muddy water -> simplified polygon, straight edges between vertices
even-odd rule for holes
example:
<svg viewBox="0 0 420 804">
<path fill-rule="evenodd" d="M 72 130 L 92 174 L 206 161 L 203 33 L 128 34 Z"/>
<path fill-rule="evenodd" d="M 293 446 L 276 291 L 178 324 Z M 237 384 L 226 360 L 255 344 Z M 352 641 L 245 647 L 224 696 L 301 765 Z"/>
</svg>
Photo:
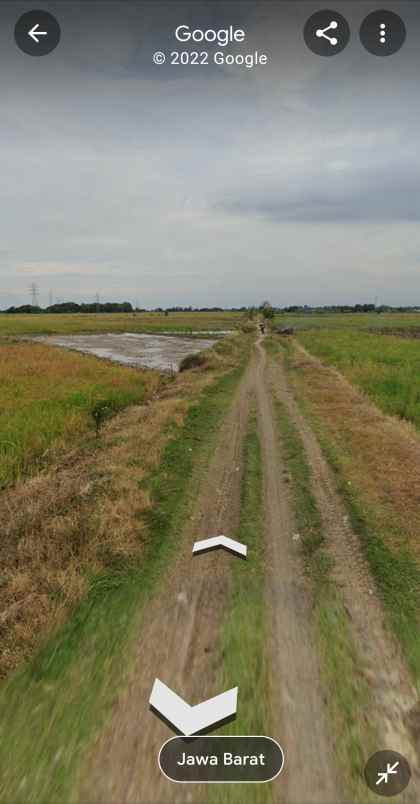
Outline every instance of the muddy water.
<svg viewBox="0 0 420 804">
<path fill-rule="evenodd" d="M 102 333 L 91 335 L 57 336 L 46 336 L 35 339 L 50 345 L 60 346 L 93 355 L 126 365 L 150 368 L 166 371 L 178 371 L 181 360 L 187 355 L 199 352 L 212 346 L 215 342 L 216 338 L 192 338 L 164 335 L 153 335 L 133 333 L 115 334 Z"/>
</svg>

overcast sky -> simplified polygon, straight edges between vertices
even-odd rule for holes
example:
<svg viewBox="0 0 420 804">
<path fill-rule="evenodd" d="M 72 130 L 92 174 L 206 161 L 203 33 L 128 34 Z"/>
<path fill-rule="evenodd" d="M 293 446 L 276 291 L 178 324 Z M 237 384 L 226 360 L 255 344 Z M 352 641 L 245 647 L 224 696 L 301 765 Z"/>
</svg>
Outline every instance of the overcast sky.
<svg viewBox="0 0 420 804">
<path fill-rule="evenodd" d="M 63 41 L 51 55 L 36 59 L 19 52 L 12 37 L 16 18 L 34 6 L 20 3 L 0 4 L 0 62 L 2 94 L 0 137 L 0 307 L 30 302 L 30 283 L 38 283 L 40 304 L 47 305 L 50 291 L 55 300 L 93 301 L 97 292 L 103 300 L 129 300 L 145 307 L 181 305 L 249 305 L 269 298 L 275 305 L 373 302 L 420 305 L 420 50 L 420 3 L 380 3 L 403 16 L 407 29 L 407 42 L 397 54 L 383 59 L 369 54 L 361 46 L 357 32 L 364 17 L 379 6 L 368 2 L 335 2 L 332 6 L 346 16 L 353 34 L 345 51 L 328 59 L 308 51 L 301 34 L 306 19 L 323 5 L 304 2 L 155 2 L 146 3 L 42 3 L 60 21 Z M 173 32 L 181 22 L 196 27 L 223 27 L 230 24 L 246 29 L 246 43 L 222 50 L 267 52 L 270 64 L 249 70 L 243 68 L 154 66 L 151 55 L 158 49 L 168 53 L 177 47 Z"/>
</svg>

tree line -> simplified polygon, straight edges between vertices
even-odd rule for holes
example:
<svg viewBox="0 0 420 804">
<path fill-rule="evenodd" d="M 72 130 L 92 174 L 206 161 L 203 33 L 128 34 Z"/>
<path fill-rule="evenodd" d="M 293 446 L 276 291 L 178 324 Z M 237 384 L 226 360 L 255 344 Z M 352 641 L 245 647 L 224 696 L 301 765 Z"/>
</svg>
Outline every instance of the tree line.
<svg viewBox="0 0 420 804">
<path fill-rule="evenodd" d="M 148 309 L 134 306 L 129 302 L 109 302 L 103 303 L 99 302 L 83 303 L 68 302 L 56 303 L 43 308 L 37 305 L 27 304 L 10 307 L 0 312 L 11 314 L 53 314 L 113 313 L 141 313 L 154 312 L 166 315 L 173 313 L 196 313 L 205 312 L 212 313 L 233 312 L 242 313 L 248 318 L 252 318 L 257 314 L 261 314 L 267 319 L 273 318 L 277 314 L 285 313 L 290 314 L 351 313 L 420 312 L 420 307 L 414 306 L 401 306 L 395 307 L 387 305 L 364 304 L 360 303 L 353 305 L 326 305 L 322 306 L 292 305 L 282 307 L 273 305 L 266 301 L 257 306 L 224 307 L 216 306 L 210 307 L 174 306 L 165 308 L 159 307 Z"/>
</svg>

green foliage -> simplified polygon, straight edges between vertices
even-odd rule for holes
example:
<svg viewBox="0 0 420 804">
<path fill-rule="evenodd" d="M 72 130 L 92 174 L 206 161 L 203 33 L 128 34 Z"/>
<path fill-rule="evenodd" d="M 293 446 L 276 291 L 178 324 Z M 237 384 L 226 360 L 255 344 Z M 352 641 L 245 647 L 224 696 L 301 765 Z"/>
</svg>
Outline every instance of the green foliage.
<svg viewBox="0 0 420 804">
<path fill-rule="evenodd" d="M 100 430 L 104 423 L 117 412 L 118 408 L 114 400 L 104 399 L 95 402 L 90 411 L 92 417 L 94 421 L 96 433 L 96 437 L 99 437 Z"/>
<path fill-rule="evenodd" d="M 268 307 L 263 307 L 261 311 L 263 316 L 267 321 L 269 320 L 273 320 L 275 316 L 275 312 L 273 308 L 266 306 Z"/>
</svg>

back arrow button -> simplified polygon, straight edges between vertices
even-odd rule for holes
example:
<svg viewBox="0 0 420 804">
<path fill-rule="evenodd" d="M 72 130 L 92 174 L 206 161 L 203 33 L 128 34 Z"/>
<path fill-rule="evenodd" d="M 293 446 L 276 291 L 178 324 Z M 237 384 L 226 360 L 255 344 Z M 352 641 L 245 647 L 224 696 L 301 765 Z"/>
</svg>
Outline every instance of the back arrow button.
<svg viewBox="0 0 420 804">
<path fill-rule="evenodd" d="M 24 13 L 18 20 L 15 27 L 15 41 L 19 48 L 25 53 L 32 56 L 42 56 L 51 53 L 57 46 L 60 40 L 61 34 L 60 26 L 56 18 L 47 11 L 34 10 Z"/>
</svg>

